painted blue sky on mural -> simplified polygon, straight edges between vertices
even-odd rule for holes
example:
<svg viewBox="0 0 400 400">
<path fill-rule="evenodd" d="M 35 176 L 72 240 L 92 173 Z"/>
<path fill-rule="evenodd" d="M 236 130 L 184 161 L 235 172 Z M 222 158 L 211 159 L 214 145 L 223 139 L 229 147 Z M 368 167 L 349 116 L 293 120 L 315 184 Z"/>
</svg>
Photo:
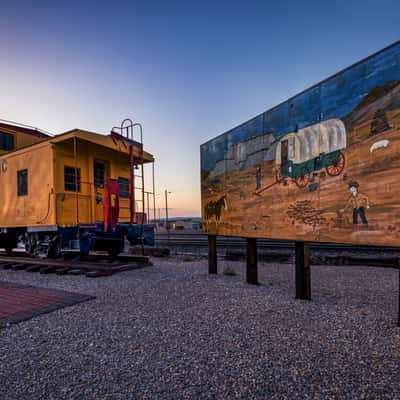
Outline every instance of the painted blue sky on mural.
<svg viewBox="0 0 400 400">
<path fill-rule="evenodd" d="M 343 118 L 350 114 L 353 110 L 371 90 L 394 80 L 400 80 L 399 70 L 400 62 L 400 40 L 387 48 L 359 62 L 337 74 L 323 81 L 267 111 L 223 134 L 209 141 L 201 146 L 201 167 L 203 171 L 209 171 L 213 169 L 217 161 L 222 160 L 228 147 L 256 136 L 271 133 L 277 139 L 286 134 L 327 119 L 336 118 Z"/>
</svg>

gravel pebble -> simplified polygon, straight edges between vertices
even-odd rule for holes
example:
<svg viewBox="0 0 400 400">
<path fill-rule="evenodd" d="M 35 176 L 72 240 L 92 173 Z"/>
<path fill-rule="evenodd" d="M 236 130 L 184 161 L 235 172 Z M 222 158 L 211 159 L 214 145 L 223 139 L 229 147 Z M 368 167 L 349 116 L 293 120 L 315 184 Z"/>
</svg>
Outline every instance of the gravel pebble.
<svg viewBox="0 0 400 400">
<path fill-rule="evenodd" d="M 59 310 L 0 330 L 0 400 L 17 399 L 244 399 L 400 399 L 400 328 L 396 327 L 398 286 L 398 270 L 381 268 L 312 266 L 313 301 L 294 300 L 294 267 L 287 264 L 261 264 L 259 268 L 260 286 L 244 284 L 244 263 L 221 261 L 218 268 L 221 272 L 228 266 L 236 271 L 237 276 L 207 275 L 207 260 L 153 259 L 154 266 L 105 278 L 89 279 L 82 276 L 66 276 L 44 275 L 13 271 L 0 271 L 0 280 L 9 281 L 96 295 L 95 300 Z"/>
</svg>

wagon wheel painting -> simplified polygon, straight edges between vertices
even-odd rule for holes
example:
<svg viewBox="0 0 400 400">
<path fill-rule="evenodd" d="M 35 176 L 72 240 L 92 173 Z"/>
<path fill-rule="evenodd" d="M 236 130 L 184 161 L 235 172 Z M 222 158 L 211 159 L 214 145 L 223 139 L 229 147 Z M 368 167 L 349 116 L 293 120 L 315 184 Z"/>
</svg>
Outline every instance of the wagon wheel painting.
<svg viewBox="0 0 400 400">
<path fill-rule="evenodd" d="M 345 158 L 343 153 L 339 151 L 338 157 L 335 161 L 335 162 L 330 165 L 326 166 L 326 171 L 329 176 L 339 176 L 344 169 L 345 165 Z"/>
<path fill-rule="evenodd" d="M 307 167 L 303 167 L 301 171 L 301 174 L 295 178 L 295 182 L 296 184 L 299 188 L 303 188 L 306 187 L 309 182 L 310 178 L 310 173 Z"/>
</svg>

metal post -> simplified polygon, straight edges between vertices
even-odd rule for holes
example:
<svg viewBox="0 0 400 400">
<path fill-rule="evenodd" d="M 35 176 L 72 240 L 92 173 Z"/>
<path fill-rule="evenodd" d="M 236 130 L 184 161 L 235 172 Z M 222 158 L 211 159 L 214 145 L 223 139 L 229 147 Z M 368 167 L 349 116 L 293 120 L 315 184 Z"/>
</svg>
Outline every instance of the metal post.
<svg viewBox="0 0 400 400">
<path fill-rule="evenodd" d="M 130 183 L 129 187 L 130 195 L 130 224 L 132 224 L 136 222 L 136 212 L 135 185 L 135 181 L 134 162 L 134 158 L 133 147 L 131 144 L 129 147 L 129 157 L 130 179 Z"/>
<path fill-rule="evenodd" d="M 311 300 L 311 273 L 309 251 L 309 242 L 301 242 L 295 241 L 295 268 L 296 290 L 296 298 L 298 299 Z"/>
<path fill-rule="evenodd" d="M 140 131 L 140 161 L 141 167 L 140 165 L 141 173 L 141 180 L 142 206 L 142 222 L 140 223 L 144 224 L 145 204 L 145 191 L 144 184 L 145 186 L 144 169 L 144 155 L 143 134 L 143 129 L 141 124 L 139 123 L 135 123 L 131 125 L 132 133 L 132 140 L 134 140 L 134 136 L 133 131 L 134 127 L 139 127 Z"/>
<path fill-rule="evenodd" d="M 150 202 L 149 197 L 149 192 L 145 192 L 147 193 L 147 223 L 150 224 L 150 213 L 149 200 Z"/>
<path fill-rule="evenodd" d="M 144 224 L 145 205 L 145 198 L 144 179 L 144 173 L 143 154 L 143 146 L 142 144 L 141 159 L 141 173 L 142 195 L 142 224 Z"/>
<path fill-rule="evenodd" d="M 216 235 L 208 235 L 208 270 L 209 274 L 217 274 L 217 252 L 216 239 Z"/>
<path fill-rule="evenodd" d="M 258 285 L 258 267 L 257 263 L 258 259 L 257 254 L 257 238 L 246 238 L 247 246 L 247 258 L 246 279 L 246 283 Z"/>
<path fill-rule="evenodd" d="M 166 225 L 168 240 L 169 242 L 170 236 L 169 229 L 168 212 L 168 192 L 169 191 L 165 190 L 165 207 L 166 221 Z"/>
<path fill-rule="evenodd" d="M 156 210 L 155 193 L 155 179 L 154 164 L 154 160 L 152 163 L 152 178 L 153 196 L 153 224 L 156 224 Z"/>
<path fill-rule="evenodd" d="M 78 171 L 77 150 L 77 139 L 75 135 L 74 137 L 73 143 L 74 149 L 74 171 L 75 177 L 74 175 L 75 194 L 75 198 L 76 218 L 76 224 L 78 227 L 79 223 L 79 199 L 78 194 L 79 190 L 78 175 Z"/>
</svg>

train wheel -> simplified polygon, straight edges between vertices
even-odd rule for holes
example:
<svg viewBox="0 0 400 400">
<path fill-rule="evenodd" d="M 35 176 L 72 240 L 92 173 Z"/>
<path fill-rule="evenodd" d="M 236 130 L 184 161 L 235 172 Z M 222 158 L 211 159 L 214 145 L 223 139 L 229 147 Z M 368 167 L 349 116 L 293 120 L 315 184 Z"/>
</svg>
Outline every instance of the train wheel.
<svg viewBox="0 0 400 400">
<path fill-rule="evenodd" d="M 123 243 L 119 244 L 118 243 L 114 243 L 114 244 L 109 246 L 106 250 L 110 258 L 115 258 L 121 253 L 124 251 L 124 245 Z M 143 246 L 143 241 L 141 242 L 142 246 Z"/>
<path fill-rule="evenodd" d="M 113 249 L 108 249 L 107 252 L 109 256 L 111 259 L 115 259 L 123 250 L 123 248 L 111 248 Z"/>
<path fill-rule="evenodd" d="M 304 167 L 301 172 L 301 175 L 300 175 L 295 178 L 295 182 L 296 184 L 299 188 L 303 188 L 307 186 L 309 182 L 310 178 L 310 174 L 308 169 L 305 167 Z"/>
<path fill-rule="evenodd" d="M 36 234 L 27 234 L 25 237 L 25 250 L 28 254 L 33 255 L 35 254 L 37 246 L 38 239 Z"/>
<path fill-rule="evenodd" d="M 11 253 L 12 251 L 16 246 L 17 245 L 10 244 L 6 244 L 4 247 L 7 253 Z"/>
<path fill-rule="evenodd" d="M 345 165 L 345 158 L 343 153 L 341 152 L 339 152 L 339 156 L 335 163 L 326 167 L 326 171 L 329 176 L 337 176 L 341 174 L 344 169 Z"/>
<path fill-rule="evenodd" d="M 7 253 L 11 253 L 13 249 L 17 247 L 18 243 L 18 237 L 11 236 L 7 238 L 6 239 L 3 246 Z"/>
<path fill-rule="evenodd" d="M 59 241 L 58 238 L 56 239 L 51 241 L 49 245 L 48 253 L 48 257 L 53 259 L 61 257 L 61 246 Z"/>
</svg>

